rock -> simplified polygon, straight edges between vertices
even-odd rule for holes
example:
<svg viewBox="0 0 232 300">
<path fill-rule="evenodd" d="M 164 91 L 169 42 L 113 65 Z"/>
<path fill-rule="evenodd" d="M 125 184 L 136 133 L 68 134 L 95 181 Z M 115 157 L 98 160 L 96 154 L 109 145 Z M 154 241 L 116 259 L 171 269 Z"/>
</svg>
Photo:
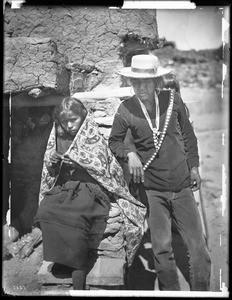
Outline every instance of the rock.
<svg viewBox="0 0 232 300">
<path fill-rule="evenodd" d="M 122 223 L 116 222 L 112 223 L 109 223 L 106 228 L 104 232 L 104 234 L 110 234 L 108 233 L 112 234 L 118 232 L 122 227 Z"/>
<path fill-rule="evenodd" d="M 121 215 L 120 216 L 112 217 L 107 220 L 107 223 L 110 224 L 115 223 L 119 223 L 117 222 L 122 223 L 123 221 L 123 219 Z"/>
<path fill-rule="evenodd" d="M 100 117 L 94 118 L 95 122 L 100 126 L 112 126 L 113 122 L 113 120 L 114 118 L 110 116 L 108 117 Z"/>
<path fill-rule="evenodd" d="M 30 95 L 36 98 L 39 97 L 40 93 L 41 95 L 42 90 L 38 88 L 35 88 L 31 90 L 27 93 Z"/>
<path fill-rule="evenodd" d="M 98 249 L 94 251 L 96 251 L 96 255 L 115 258 L 120 258 L 125 259 L 126 255 L 126 252 L 124 247 L 119 250 L 117 251 L 103 250 Z"/>
<path fill-rule="evenodd" d="M 111 132 L 111 127 L 109 127 L 99 126 L 99 130 L 102 135 L 103 135 L 106 140 L 108 140 Z"/>
<path fill-rule="evenodd" d="M 34 247 L 41 241 L 42 241 L 42 233 L 40 229 L 38 228 L 34 228 L 31 233 L 29 233 L 25 235 L 20 239 L 16 242 L 13 243 L 8 246 L 9 253 L 14 257 L 16 257 L 22 259 L 29 256 L 34 251 Z"/>
<path fill-rule="evenodd" d="M 7 244 L 9 244 L 16 241 L 19 237 L 19 233 L 17 229 L 12 226 L 10 226 L 6 224 L 3 226 L 3 230 L 4 242 Z"/>
<path fill-rule="evenodd" d="M 115 203 L 114 205 L 112 202 L 111 207 L 111 208 L 109 212 L 109 217 L 112 218 L 120 215 L 121 213 L 121 211 L 119 207 L 118 208 L 118 204 Z"/>
<path fill-rule="evenodd" d="M 99 256 L 96 261 L 93 268 L 90 271 L 87 276 L 86 280 L 86 284 L 90 285 L 105 286 L 119 286 L 124 285 L 124 282 L 125 270 L 126 263 L 125 259 L 113 258 L 101 256 Z"/>
<path fill-rule="evenodd" d="M 106 115 L 107 114 L 103 111 L 98 110 L 96 111 L 95 111 L 93 115 L 95 117 L 93 118 L 105 117 Z"/>
<path fill-rule="evenodd" d="M 122 228 L 117 233 L 113 235 L 109 235 L 109 236 L 101 240 L 101 241 L 98 247 L 99 250 L 103 250 L 114 251 L 116 252 L 123 248 L 125 244 L 124 239 L 123 231 Z"/>
</svg>

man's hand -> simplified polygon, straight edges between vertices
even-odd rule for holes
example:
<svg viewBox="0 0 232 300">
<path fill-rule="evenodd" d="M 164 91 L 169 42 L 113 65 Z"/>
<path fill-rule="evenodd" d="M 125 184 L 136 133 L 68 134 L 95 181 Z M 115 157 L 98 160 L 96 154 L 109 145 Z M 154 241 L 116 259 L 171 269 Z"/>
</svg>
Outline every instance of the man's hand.
<svg viewBox="0 0 232 300">
<path fill-rule="evenodd" d="M 135 152 L 131 152 L 127 154 L 128 158 L 128 161 L 129 171 L 133 178 L 133 180 L 135 183 L 144 182 L 144 172 L 143 167 L 141 161 L 138 156 Z"/>
<path fill-rule="evenodd" d="M 191 179 L 191 183 L 190 186 L 193 192 L 194 192 L 200 189 L 201 182 L 201 178 L 199 174 L 198 168 L 197 167 L 193 167 L 190 172 Z"/>
</svg>

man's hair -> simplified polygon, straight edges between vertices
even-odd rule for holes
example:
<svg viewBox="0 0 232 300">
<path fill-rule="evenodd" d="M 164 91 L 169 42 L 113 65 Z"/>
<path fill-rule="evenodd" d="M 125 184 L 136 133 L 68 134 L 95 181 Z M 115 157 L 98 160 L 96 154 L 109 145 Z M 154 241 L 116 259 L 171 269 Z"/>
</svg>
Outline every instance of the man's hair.
<svg viewBox="0 0 232 300">
<path fill-rule="evenodd" d="M 176 75 L 171 74 L 167 74 L 162 76 L 153 78 L 153 79 L 156 83 L 156 88 L 159 89 L 174 89 L 179 95 L 180 93 L 180 85 L 178 81 L 175 76 Z M 133 82 L 133 79 L 135 78 L 130 78 L 131 82 Z"/>
<path fill-rule="evenodd" d="M 87 110 L 83 104 L 80 100 L 72 97 L 66 97 L 56 106 L 53 112 L 53 117 L 54 121 L 58 124 L 60 123 L 60 117 L 64 114 L 71 111 L 76 115 L 81 117 L 84 120 L 87 114 Z"/>
<path fill-rule="evenodd" d="M 171 74 L 167 74 L 163 76 L 163 82 L 164 88 L 169 88 L 174 89 L 179 95 L 180 93 L 180 86 L 179 82 L 176 78 L 175 75 Z"/>
<path fill-rule="evenodd" d="M 159 89 L 163 87 L 163 80 L 161 75 L 160 77 L 150 78 L 138 78 L 139 79 L 145 80 L 148 79 L 152 79 L 155 83 L 156 81 L 156 88 Z M 132 85 L 133 81 L 137 79 L 137 78 L 131 78 L 130 77 L 130 81 Z"/>
</svg>

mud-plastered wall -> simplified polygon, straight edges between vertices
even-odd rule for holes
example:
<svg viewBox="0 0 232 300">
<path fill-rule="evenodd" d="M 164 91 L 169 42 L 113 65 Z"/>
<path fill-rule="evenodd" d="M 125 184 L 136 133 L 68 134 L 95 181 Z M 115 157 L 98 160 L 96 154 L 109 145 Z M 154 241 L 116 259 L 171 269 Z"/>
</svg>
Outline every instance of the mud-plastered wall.
<svg viewBox="0 0 232 300">
<path fill-rule="evenodd" d="M 23 7 L 18 10 L 6 9 L 4 15 L 4 22 L 5 36 L 12 38 L 22 37 L 33 38 L 51 38 L 53 42 L 53 48 L 57 48 L 57 64 L 62 65 L 66 65 L 68 69 L 74 70 L 78 70 L 88 76 L 88 81 L 85 87 L 79 84 L 76 90 L 72 88 L 72 93 L 85 89 L 90 90 L 97 85 L 105 81 L 105 85 L 120 86 L 120 78 L 114 76 L 117 70 L 117 66 L 121 67 L 123 60 L 122 53 L 125 54 L 125 44 L 131 36 L 133 41 L 137 36 L 137 45 L 132 42 L 133 52 L 138 48 L 143 49 L 155 46 L 146 43 L 150 41 L 156 44 L 158 38 L 156 18 L 156 10 L 138 10 L 110 9 L 106 7 L 81 7 L 77 6 L 71 7 L 62 7 L 58 6 L 50 7 L 39 6 L 33 7 Z"/>
<path fill-rule="evenodd" d="M 157 48 L 159 43 L 155 10 L 143 10 L 111 9 L 107 7 L 53 6 L 37 6 L 33 7 L 23 6 L 19 9 L 11 9 L 8 5 L 4 10 L 4 84 L 5 100 L 8 104 L 9 111 L 9 97 L 11 93 L 12 116 L 11 122 L 12 136 L 10 169 L 11 187 L 12 222 L 17 218 L 18 230 L 22 232 L 30 231 L 37 208 L 41 169 L 45 147 L 52 121 L 52 110 L 62 97 L 71 95 L 77 92 L 92 91 L 103 88 L 118 88 L 124 84 L 117 72 L 121 67 L 129 65 L 131 56 L 138 53 L 148 53 Z M 120 103 L 121 99 L 108 96 L 108 99 L 97 102 L 93 99 L 85 100 L 85 106 L 103 121 L 100 125 L 103 134 L 107 137 L 109 133 L 112 117 Z M 4 123 L 9 127 L 9 121 Z"/>
</svg>

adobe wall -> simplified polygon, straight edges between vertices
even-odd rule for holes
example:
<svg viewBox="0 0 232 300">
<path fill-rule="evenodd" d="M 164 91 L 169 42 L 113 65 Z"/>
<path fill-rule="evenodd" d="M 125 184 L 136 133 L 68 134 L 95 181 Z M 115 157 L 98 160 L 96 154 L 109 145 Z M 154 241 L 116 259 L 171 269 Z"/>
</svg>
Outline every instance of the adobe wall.
<svg viewBox="0 0 232 300">
<path fill-rule="evenodd" d="M 117 69 L 121 67 L 128 52 L 138 49 L 152 49 L 157 48 L 158 35 L 157 31 L 156 14 L 156 10 L 132 10 L 112 9 L 101 7 L 62 7 L 58 6 L 51 7 L 37 6 L 33 7 L 23 7 L 20 9 L 14 10 L 7 8 L 4 15 L 5 37 L 16 38 L 50 38 L 57 55 L 55 59 L 58 66 L 65 66 L 67 69 L 75 74 L 71 83 L 70 82 L 71 93 L 84 90 L 90 90 L 100 84 L 104 84 L 112 86 L 120 86 L 120 78 L 116 74 Z M 40 41 L 38 41 L 37 48 L 41 56 L 44 50 Z M 21 67 L 22 75 L 27 73 L 27 65 Z M 82 74 L 82 78 L 74 82 L 78 72 Z M 28 56 L 29 61 L 34 59 Z M 8 53 L 7 47 L 4 53 Z M 87 83 L 80 83 L 85 80 Z M 50 66 L 52 72 L 53 66 Z M 45 72 L 49 73 L 49 69 Z"/>
<path fill-rule="evenodd" d="M 51 115 L 55 104 L 59 102 L 63 96 L 71 95 L 77 92 L 96 90 L 103 87 L 119 87 L 127 83 L 122 83 L 117 71 L 120 67 L 129 65 L 131 56 L 137 53 L 146 53 L 158 48 L 158 36 L 155 10 L 127 10 L 90 7 L 53 7 L 37 6 L 33 8 L 21 6 L 21 9 L 11 9 L 7 6 L 4 12 L 4 33 L 5 37 L 4 46 L 4 103 L 5 117 L 9 111 L 9 95 L 11 91 L 11 110 L 12 114 L 11 125 L 12 132 L 11 149 L 11 160 L 9 164 L 11 183 L 12 224 L 22 233 L 30 231 L 37 208 L 40 179 L 44 151 L 52 123 Z M 110 98 L 97 102 L 91 99 L 85 102 L 88 109 L 93 111 L 96 117 L 112 117 L 120 103 L 120 98 Z M 110 129 L 110 125 L 102 123 L 100 128 L 107 139 Z M 9 146 L 6 139 L 4 144 L 5 161 L 8 165 L 7 151 Z M 9 119 L 7 119 L 4 126 L 7 132 L 10 127 Z M 4 202 L 7 209 L 8 194 L 6 193 Z"/>
</svg>

